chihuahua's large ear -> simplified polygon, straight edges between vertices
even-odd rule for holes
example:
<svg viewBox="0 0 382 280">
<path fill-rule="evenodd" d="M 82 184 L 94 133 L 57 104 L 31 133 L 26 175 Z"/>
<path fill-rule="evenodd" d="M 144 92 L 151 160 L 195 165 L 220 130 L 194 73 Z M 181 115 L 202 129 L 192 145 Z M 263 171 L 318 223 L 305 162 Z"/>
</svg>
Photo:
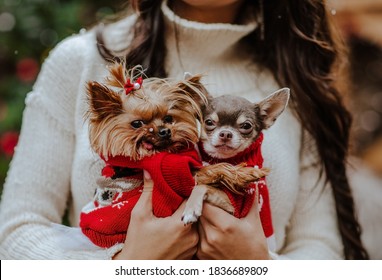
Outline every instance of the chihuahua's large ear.
<svg viewBox="0 0 382 280">
<path fill-rule="evenodd" d="M 283 88 L 273 93 L 257 104 L 260 110 L 259 112 L 263 123 L 263 129 L 266 129 L 272 126 L 276 120 L 286 107 L 290 96 L 290 88 Z"/>
<path fill-rule="evenodd" d="M 89 106 L 89 114 L 91 121 L 101 121 L 108 117 L 112 117 L 117 115 L 122 112 L 122 100 L 119 94 L 115 92 L 107 87 L 97 82 L 87 82 L 87 95 Z"/>
<path fill-rule="evenodd" d="M 202 75 L 193 75 L 189 72 L 185 72 L 184 75 L 184 81 L 183 81 L 177 84 L 180 90 L 192 97 L 194 101 L 195 101 L 200 105 L 205 105 L 209 96 L 209 94 L 207 90 L 204 85 L 200 82 Z"/>
</svg>

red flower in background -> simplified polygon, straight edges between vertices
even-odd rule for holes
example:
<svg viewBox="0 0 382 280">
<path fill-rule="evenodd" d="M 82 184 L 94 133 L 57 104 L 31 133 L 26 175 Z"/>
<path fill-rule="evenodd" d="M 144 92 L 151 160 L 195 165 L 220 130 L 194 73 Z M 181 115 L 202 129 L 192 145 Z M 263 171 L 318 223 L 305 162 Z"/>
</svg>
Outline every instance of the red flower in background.
<svg viewBox="0 0 382 280">
<path fill-rule="evenodd" d="M 19 134 L 20 133 L 16 132 L 8 131 L 10 132 L 5 132 L 0 138 L 0 152 L 4 153 L 7 156 L 12 157 L 14 153 L 14 150 L 17 144 L 19 136 Z"/>
<path fill-rule="evenodd" d="M 32 82 L 36 79 L 39 69 L 39 65 L 37 61 L 35 59 L 31 58 L 27 58 L 20 60 L 17 64 L 17 76 L 21 81 L 26 82 Z"/>
</svg>

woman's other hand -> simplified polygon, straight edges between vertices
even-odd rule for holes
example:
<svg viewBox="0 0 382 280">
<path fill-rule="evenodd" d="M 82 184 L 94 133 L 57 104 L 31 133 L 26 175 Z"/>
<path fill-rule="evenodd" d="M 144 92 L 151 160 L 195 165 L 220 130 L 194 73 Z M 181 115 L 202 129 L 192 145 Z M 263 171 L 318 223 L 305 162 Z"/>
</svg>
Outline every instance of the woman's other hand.
<svg viewBox="0 0 382 280">
<path fill-rule="evenodd" d="M 210 204 L 205 203 L 203 207 L 203 213 L 200 219 L 198 228 L 200 241 L 197 256 L 200 259 L 269 259 L 267 242 L 261 224 L 258 208 L 258 201 L 256 197 L 254 204 L 246 217 L 239 219 L 219 208 Z"/>
<path fill-rule="evenodd" d="M 153 182 L 147 172 L 145 172 L 144 181 L 144 187 L 142 195 L 131 213 L 131 218 L 124 247 L 119 253 L 114 256 L 114 260 L 121 259 L 158 259 L 162 260 L 167 259 L 190 259 L 195 255 L 199 238 L 196 225 L 184 225 L 181 220 L 181 216 L 185 206 L 184 201 L 172 216 L 164 218 L 159 218 L 154 216 L 152 210 L 152 198 Z"/>
</svg>

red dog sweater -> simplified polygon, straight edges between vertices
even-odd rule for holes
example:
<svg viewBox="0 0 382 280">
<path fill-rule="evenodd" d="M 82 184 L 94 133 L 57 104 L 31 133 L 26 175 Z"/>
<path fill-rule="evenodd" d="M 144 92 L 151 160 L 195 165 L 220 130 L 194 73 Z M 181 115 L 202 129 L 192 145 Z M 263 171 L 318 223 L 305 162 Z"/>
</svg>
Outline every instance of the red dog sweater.
<svg viewBox="0 0 382 280">
<path fill-rule="evenodd" d="M 94 200 L 84 207 L 80 217 L 80 227 L 82 231 L 92 242 L 98 246 L 106 248 L 125 241 L 126 233 L 130 220 L 131 212 L 139 198 L 143 188 L 143 168 L 149 172 L 154 182 L 152 198 L 154 216 L 165 217 L 173 214 L 185 198 L 189 197 L 195 184 L 192 171 L 201 168 L 202 164 L 195 148 L 175 154 L 162 152 L 138 161 L 132 161 L 129 157 L 117 156 L 104 159 L 106 164 L 102 171 L 103 176 L 114 179 L 123 174 L 128 190 L 112 188 L 98 188 Z M 248 188 L 248 195 L 237 195 L 224 188 L 235 210 L 234 215 L 239 218 L 245 217 L 253 204 L 254 190 L 257 186 L 259 190 L 260 216 L 266 238 L 273 234 L 268 190 L 264 178 L 260 180 Z M 247 149 L 233 158 L 224 161 L 234 164 L 238 164 L 242 162 L 247 162 L 248 166 L 257 166 L 261 169 L 263 162 L 261 153 L 262 133 L 256 141 Z M 220 162 L 220 160 L 209 157 L 202 148 L 200 150 L 203 160 L 211 164 Z"/>
<path fill-rule="evenodd" d="M 166 217 L 172 215 L 178 208 L 185 198 L 189 196 L 195 184 L 192 171 L 201 167 L 202 165 L 197 152 L 195 149 L 190 149 L 176 154 L 162 152 L 138 161 L 133 161 L 128 157 L 118 156 L 109 158 L 105 160 L 106 166 L 102 169 L 102 174 L 106 177 L 114 179 L 117 173 L 125 172 L 126 185 L 130 186 L 128 191 L 122 189 L 108 188 L 97 189 L 98 194 L 91 203 L 84 207 L 80 219 L 80 226 L 84 234 L 95 244 L 101 247 L 107 248 L 119 243 L 123 243 L 126 238 L 126 233 L 130 220 L 131 212 L 140 197 L 143 187 L 143 170 L 149 171 L 154 183 L 152 196 L 153 214 L 158 217 Z M 131 186 L 135 186 L 131 191 Z"/>
<path fill-rule="evenodd" d="M 255 189 L 257 188 L 259 192 L 259 203 L 260 217 L 264 232 L 264 233 L 267 238 L 273 235 L 273 229 L 268 188 L 266 184 L 265 178 L 261 178 L 256 182 L 249 185 L 246 196 L 233 193 L 225 188 L 221 189 L 226 193 L 235 209 L 234 214 L 235 217 L 240 218 L 245 217 L 253 204 L 255 196 Z M 263 159 L 261 151 L 261 145 L 263 141 L 263 135 L 261 132 L 255 142 L 250 145 L 250 147 L 231 158 L 225 159 L 220 159 L 214 158 L 208 155 L 203 148 L 202 144 L 199 145 L 200 152 L 203 160 L 209 164 L 215 164 L 221 162 L 226 162 L 235 165 L 239 164 L 243 162 L 247 163 L 247 166 L 251 166 L 257 168 L 262 168 L 263 164 Z"/>
</svg>

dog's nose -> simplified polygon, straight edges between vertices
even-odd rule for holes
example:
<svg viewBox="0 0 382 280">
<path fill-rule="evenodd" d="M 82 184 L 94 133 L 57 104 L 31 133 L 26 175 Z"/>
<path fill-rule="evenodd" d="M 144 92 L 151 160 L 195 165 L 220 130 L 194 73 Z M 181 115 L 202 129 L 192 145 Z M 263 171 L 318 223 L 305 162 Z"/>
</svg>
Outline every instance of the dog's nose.
<svg viewBox="0 0 382 280">
<path fill-rule="evenodd" d="M 169 128 L 161 127 L 160 127 L 158 131 L 159 138 L 160 137 L 164 139 L 169 139 L 171 136 L 171 130 Z"/>
<path fill-rule="evenodd" d="M 233 135 L 230 131 L 226 130 L 224 130 L 219 133 L 219 137 L 221 140 L 225 140 L 226 141 L 232 139 Z"/>
</svg>

